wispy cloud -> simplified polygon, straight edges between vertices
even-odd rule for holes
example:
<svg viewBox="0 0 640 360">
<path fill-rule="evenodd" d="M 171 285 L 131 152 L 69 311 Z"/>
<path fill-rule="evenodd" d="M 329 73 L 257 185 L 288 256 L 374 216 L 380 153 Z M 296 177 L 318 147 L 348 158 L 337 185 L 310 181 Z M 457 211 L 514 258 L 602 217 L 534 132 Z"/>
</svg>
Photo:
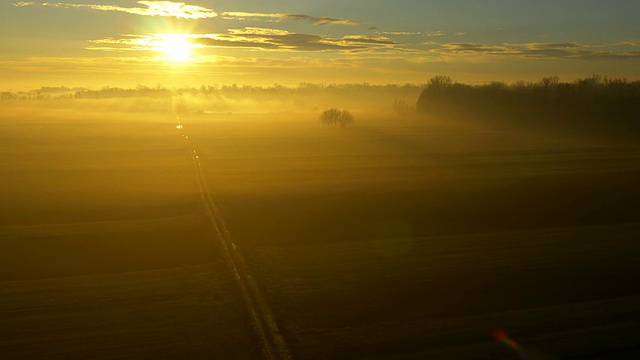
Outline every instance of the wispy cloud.
<svg viewBox="0 0 640 360">
<path fill-rule="evenodd" d="M 222 18 L 229 20 L 243 20 L 247 18 L 264 18 L 273 19 L 277 20 L 282 18 L 285 14 L 269 13 L 263 13 L 241 12 L 224 12 L 220 14 Z"/>
<path fill-rule="evenodd" d="M 420 35 L 421 33 L 422 32 L 417 32 L 401 31 L 384 31 L 379 33 L 382 33 L 380 34 L 393 35 L 409 36 Z"/>
<path fill-rule="evenodd" d="M 587 46 L 572 42 L 565 43 L 529 43 L 525 44 L 515 45 L 513 46 L 523 46 L 531 50 L 537 50 L 560 49 L 572 49 L 581 47 L 585 47 Z"/>
<path fill-rule="evenodd" d="M 443 36 L 446 34 L 442 31 L 430 31 L 425 33 L 426 36 L 431 37 Z"/>
<path fill-rule="evenodd" d="M 481 43 L 449 43 L 445 44 L 441 44 L 441 48 L 432 50 L 434 52 L 442 54 L 471 54 L 475 53 L 496 54 L 503 54 L 508 52 L 509 48 L 505 46 L 497 45 L 489 45 Z"/>
<path fill-rule="evenodd" d="M 420 35 L 428 37 L 438 37 L 448 35 L 446 32 L 439 30 L 434 31 L 415 32 L 409 31 L 385 31 L 379 32 L 377 33 L 389 35 L 394 35 L 411 36 Z M 452 35 L 457 36 L 465 35 L 466 34 L 461 32 L 457 32 Z"/>
<path fill-rule="evenodd" d="M 99 45 L 95 46 L 91 46 L 86 49 L 99 50 L 120 52 L 125 51 L 138 51 L 142 50 L 153 51 L 160 47 L 158 43 L 162 40 L 160 36 L 156 37 L 149 35 L 144 36 L 138 35 L 122 34 L 120 38 L 116 38 L 110 37 L 102 39 L 90 40 L 91 43 Z"/>
<path fill-rule="evenodd" d="M 34 2 L 33 2 L 22 1 L 11 4 L 17 7 L 21 7 L 30 6 L 34 4 Z"/>
<path fill-rule="evenodd" d="M 338 19 L 327 17 L 317 17 L 305 15 L 290 14 L 286 14 L 283 19 L 290 20 L 295 20 L 307 22 L 311 23 L 315 25 L 342 25 L 355 26 L 364 25 L 364 23 L 360 21 L 351 20 L 345 19 Z"/>
<path fill-rule="evenodd" d="M 361 35 L 347 35 L 342 38 L 342 41 L 346 42 L 355 43 L 369 44 L 386 45 L 393 45 L 398 44 L 387 37 L 383 36 Z"/>
<path fill-rule="evenodd" d="M 439 48 L 428 50 L 432 53 L 441 55 L 456 56 L 504 56 L 534 59 L 552 59 L 587 60 L 616 59 L 640 59 L 640 51 L 625 51 L 618 49 L 600 50 L 620 44 L 586 45 L 573 42 L 559 43 L 536 43 L 508 44 L 494 45 L 479 43 L 453 43 L 441 44 Z"/>
<path fill-rule="evenodd" d="M 360 21 L 345 19 L 340 19 L 328 17 L 322 17 L 297 14 L 275 13 L 263 13 L 241 12 L 225 12 L 220 15 L 225 19 L 230 20 L 259 19 L 267 19 L 278 22 L 286 20 L 301 21 L 321 26 L 326 25 L 340 25 L 355 26 L 364 25 L 365 23 Z"/>
<path fill-rule="evenodd" d="M 238 29 L 229 29 L 227 34 L 234 36 L 240 35 L 257 36 L 284 36 L 292 34 L 286 30 L 270 28 L 254 27 L 245 27 Z"/>
<path fill-rule="evenodd" d="M 211 9 L 195 5 L 189 5 L 181 2 L 163 1 L 138 1 L 137 3 L 146 7 L 124 7 L 113 5 L 87 4 L 55 3 L 44 3 L 41 5 L 62 8 L 86 8 L 94 10 L 105 11 L 121 12 L 138 15 L 149 16 L 171 17 L 187 19 L 199 19 L 216 17 L 217 13 Z"/>
<path fill-rule="evenodd" d="M 640 41 L 621 41 L 623 42 L 618 42 L 617 45 L 621 45 L 636 46 L 640 46 Z"/>
<path fill-rule="evenodd" d="M 225 34 L 189 34 L 175 35 L 181 37 L 195 48 L 207 48 L 211 47 L 226 48 L 239 48 L 275 51 L 364 51 L 370 49 L 392 47 L 398 44 L 385 36 L 358 35 L 349 35 L 342 37 L 330 37 L 317 35 L 294 33 L 284 30 L 278 29 L 251 27 L 247 27 L 239 29 L 231 29 Z M 89 41 L 95 45 L 86 48 L 93 50 L 120 51 L 133 51 L 137 50 L 156 51 L 162 47 L 163 33 L 153 35 L 122 35 L 118 38 L 106 38 Z"/>
<path fill-rule="evenodd" d="M 368 55 L 393 56 L 411 55 L 417 58 L 465 59 L 512 58 L 535 60 L 551 59 L 572 60 L 583 60 L 640 59 L 640 52 L 628 46 L 640 46 L 639 42 L 629 41 L 607 44 L 582 44 L 575 42 L 538 42 L 507 44 L 494 44 L 474 42 L 460 42 L 440 43 L 432 41 L 421 43 L 402 43 L 380 33 L 375 35 L 353 34 L 338 36 L 298 33 L 286 30 L 266 27 L 242 27 L 228 30 L 222 33 L 200 34 L 188 34 L 174 35 L 181 37 L 194 48 L 199 48 L 202 54 L 206 54 L 208 48 L 247 49 L 267 51 L 296 52 L 330 52 Z M 118 37 L 93 40 L 87 49 L 119 52 L 136 51 L 162 51 L 163 34 L 150 35 L 122 35 Z"/>
<path fill-rule="evenodd" d="M 243 20 L 250 19 L 255 20 L 264 19 L 274 22 L 279 22 L 288 20 L 295 21 L 304 22 L 320 26 L 335 25 L 358 26 L 367 24 L 364 22 L 355 20 L 334 18 L 323 16 L 314 16 L 301 14 L 279 13 L 230 12 L 218 13 L 212 9 L 196 5 L 190 5 L 182 2 L 164 1 L 137 1 L 137 3 L 146 7 L 126 7 L 114 5 L 102 4 L 79 4 L 58 2 L 56 3 L 42 3 L 43 6 L 62 8 L 85 8 L 94 10 L 105 11 L 122 12 L 137 15 L 171 17 L 189 19 L 200 19 L 217 17 L 219 15 L 224 19 L 229 20 Z M 21 1 L 13 4 L 15 6 L 26 6 L 31 5 L 34 3 Z"/>
<path fill-rule="evenodd" d="M 243 45 L 252 44 L 253 46 L 262 47 L 266 46 L 271 49 L 303 51 L 315 51 L 338 50 L 344 51 L 351 50 L 365 50 L 369 48 L 374 48 L 392 46 L 397 44 L 390 39 L 382 36 L 360 35 L 349 35 L 337 38 L 317 35 L 294 33 L 283 30 L 276 29 L 254 28 L 244 28 L 242 29 L 232 29 L 226 34 L 213 36 L 217 39 L 223 39 L 231 42 L 235 45 L 242 43 Z"/>
</svg>

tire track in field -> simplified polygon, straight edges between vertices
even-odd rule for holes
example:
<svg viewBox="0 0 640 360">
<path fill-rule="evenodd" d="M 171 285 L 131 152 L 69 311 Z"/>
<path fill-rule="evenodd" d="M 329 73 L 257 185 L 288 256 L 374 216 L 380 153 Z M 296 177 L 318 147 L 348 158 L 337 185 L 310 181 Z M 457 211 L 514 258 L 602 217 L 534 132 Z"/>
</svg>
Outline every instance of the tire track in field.
<svg viewBox="0 0 640 360">
<path fill-rule="evenodd" d="M 249 270 L 242 255 L 231 237 L 221 213 L 216 204 L 206 183 L 203 168 L 198 154 L 188 136 L 182 131 L 183 127 L 180 117 L 176 116 L 178 127 L 182 132 L 182 136 L 190 152 L 195 168 L 198 188 L 206 215 L 220 242 L 226 260 L 234 276 L 251 318 L 254 330 L 259 340 L 262 351 L 266 358 L 270 360 L 290 359 L 291 356 L 283 336 L 279 330 L 274 317 Z"/>
</svg>

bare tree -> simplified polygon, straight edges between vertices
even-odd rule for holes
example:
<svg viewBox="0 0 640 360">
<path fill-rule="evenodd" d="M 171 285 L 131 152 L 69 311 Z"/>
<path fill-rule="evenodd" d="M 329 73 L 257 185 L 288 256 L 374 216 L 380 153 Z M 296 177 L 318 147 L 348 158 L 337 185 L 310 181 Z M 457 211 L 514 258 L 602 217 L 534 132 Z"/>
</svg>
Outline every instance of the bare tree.
<svg viewBox="0 0 640 360">
<path fill-rule="evenodd" d="M 415 113 L 415 107 L 406 103 L 407 102 L 401 99 L 395 99 L 392 104 L 394 112 L 395 112 L 398 117 L 406 117 L 410 115 Z"/>
<path fill-rule="evenodd" d="M 347 110 L 340 110 L 335 108 L 331 108 L 322 112 L 320 116 L 321 122 L 326 126 L 335 127 L 339 126 L 343 127 L 353 122 L 354 118 L 352 114 Z"/>
</svg>

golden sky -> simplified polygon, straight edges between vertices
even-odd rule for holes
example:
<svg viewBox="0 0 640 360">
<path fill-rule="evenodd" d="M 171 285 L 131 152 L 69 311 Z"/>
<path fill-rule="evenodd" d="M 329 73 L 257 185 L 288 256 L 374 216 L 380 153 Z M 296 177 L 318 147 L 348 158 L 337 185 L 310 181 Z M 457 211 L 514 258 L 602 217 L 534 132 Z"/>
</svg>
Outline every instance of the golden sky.
<svg viewBox="0 0 640 360">
<path fill-rule="evenodd" d="M 232 0 L 180 2 L 162 1 L 85 0 L 70 2 L 15 1 L 1 0 L 0 5 L 0 76 L 3 90 L 20 90 L 46 86 L 82 86 L 86 87 L 151 85 L 180 86 L 199 86 L 205 84 L 295 85 L 302 82 L 321 83 L 423 83 L 433 76 L 443 73 L 463 82 L 534 80 L 550 75 L 559 75 L 562 81 L 597 74 L 634 79 L 640 78 L 640 0 L 561 0 L 549 1 L 500 0 L 468 1 L 464 0 L 398 1 L 373 0 L 325 1 L 295 0 Z"/>
</svg>

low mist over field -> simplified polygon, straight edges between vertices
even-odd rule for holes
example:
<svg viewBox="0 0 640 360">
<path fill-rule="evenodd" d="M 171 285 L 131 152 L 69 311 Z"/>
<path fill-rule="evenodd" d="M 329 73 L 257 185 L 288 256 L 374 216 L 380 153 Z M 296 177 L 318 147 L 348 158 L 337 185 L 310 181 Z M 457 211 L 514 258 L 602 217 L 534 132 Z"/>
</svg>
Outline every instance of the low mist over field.
<svg viewBox="0 0 640 360">
<path fill-rule="evenodd" d="M 502 359 L 639 359 L 640 355 L 640 60 L 639 3 L 583 1 L 370 1 L 163 1 L 79 0 L 74 2 L 12 1 L 0 3 L 0 166 L 0 359 Z"/>
<path fill-rule="evenodd" d="M 509 358 L 514 351 L 499 342 L 514 332 L 523 343 L 520 351 L 536 358 L 586 357 L 600 353 L 635 354 L 638 299 L 639 217 L 640 149 L 633 115 L 637 113 L 638 82 L 595 78 L 568 83 L 542 81 L 528 84 L 469 86 L 438 77 L 423 86 L 305 85 L 293 87 L 111 88 L 96 90 L 58 88 L 3 94 L 1 144 L 3 204 L 0 210 L 2 317 L 0 351 L 8 358 L 94 357 L 189 356 L 200 358 L 290 358 L 417 357 L 466 358 L 479 352 L 494 358 Z M 563 90 L 579 100 L 590 95 L 594 100 L 572 113 L 557 113 Z M 591 111 L 603 106 L 617 109 L 612 117 Z"/>
<path fill-rule="evenodd" d="M 365 84 L 324 85 L 320 84 L 301 84 L 295 87 L 275 86 L 264 87 L 256 86 L 203 86 L 196 88 L 167 88 L 161 85 L 150 87 L 139 85 L 133 89 L 104 87 L 100 89 L 68 88 L 64 87 L 46 88 L 21 92 L 4 92 L 0 94 L 4 104 L 11 105 L 28 104 L 32 107 L 72 109 L 94 109 L 137 112 L 174 112 L 191 114 L 212 113 L 281 113 L 286 112 L 309 113 L 317 113 L 325 108 L 335 106 L 348 108 L 354 111 L 378 113 L 389 115 L 401 110 L 407 113 L 415 113 L 415 103 L 424 86 L 410 84 L 377 86 Z M 396 103 L 404 104 L 405 108 L 399 108 Z"/>
</svg>

